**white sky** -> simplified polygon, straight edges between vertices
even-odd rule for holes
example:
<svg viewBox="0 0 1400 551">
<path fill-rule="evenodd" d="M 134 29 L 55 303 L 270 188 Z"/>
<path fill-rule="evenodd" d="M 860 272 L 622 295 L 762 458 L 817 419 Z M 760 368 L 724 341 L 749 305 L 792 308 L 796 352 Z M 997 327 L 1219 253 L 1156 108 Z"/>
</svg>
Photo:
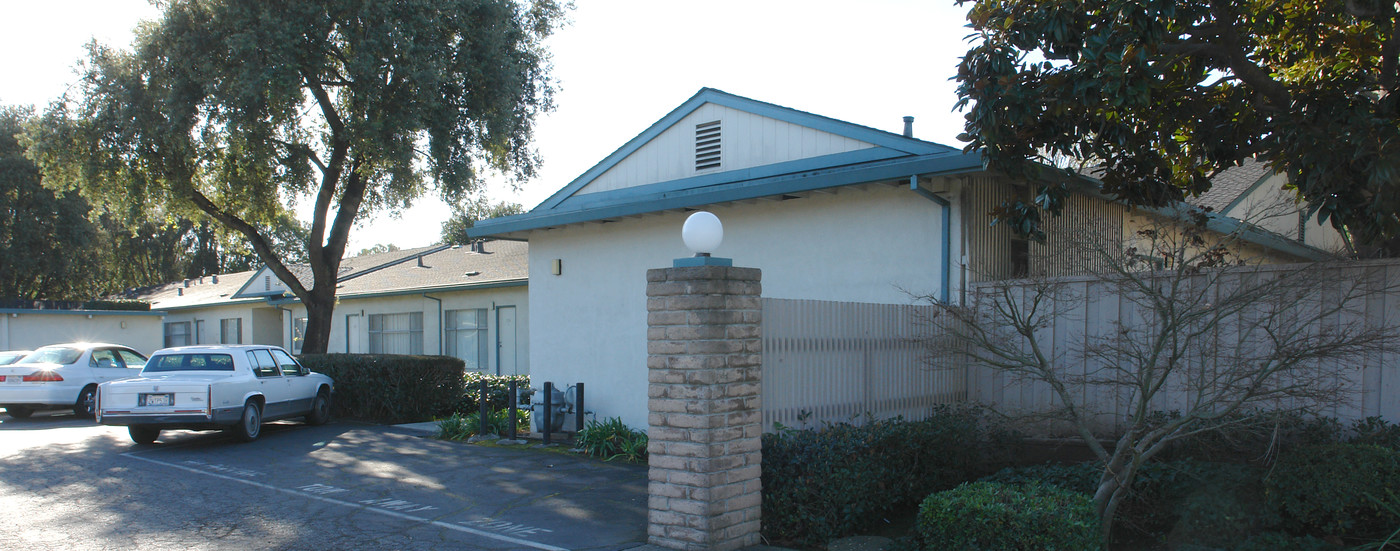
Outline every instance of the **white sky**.
<svg viewBox="0 0 1400 551">
<path fill-rule="evenodd" d="M 916 137 L 960 148 L 955 138 L 962 130 L 962 115 L 952 112 L 956 63 L 967 49 L 964 10 L 949 0 L 716 0 L 683 2 L 650 0 L 577 0 L 571 24 L 551 39 L 555 78 L 562 83 L 555 111 L 538 121 L 536 146 L 545 160 L 540 176 L 515 193 L 496 178 L 488 193 L 492 201 L 510 200 L 532 208 L 705 86 L 764 101 L 893 132 L 902 131 L 902 115 L 914 115 Z M 146 0 L 0 0 L 0 103 L 46 105 L 76 80 L 73 70 L 88 40 L 127 48 L 137 22 L 158 15 Z M 427 196 L 400 216 L 381 215 L 352 231 L 348 254 L 381 242 L 414 248 L 436 242 L 450 208 L 435 196 Z"/>
</svg>

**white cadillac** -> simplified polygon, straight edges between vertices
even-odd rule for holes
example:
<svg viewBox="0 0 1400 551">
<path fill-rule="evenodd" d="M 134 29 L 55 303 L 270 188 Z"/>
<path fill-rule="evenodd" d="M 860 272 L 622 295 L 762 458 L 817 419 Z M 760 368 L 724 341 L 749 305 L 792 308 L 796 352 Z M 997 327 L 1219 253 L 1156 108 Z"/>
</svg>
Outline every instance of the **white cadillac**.
<svg viewBox="0 0 1400 551">
<path fill-rule="evenodd" d="M 311 372 L 280 347 L 263 345 L 178 346 L 159 350 L 147 362 L 139 378 L 100 384 L 97 400 L 97 422 L 107 425 L 127 426 L 132 440 L 139 444 L 152 444 L 164 429 L 227 430 L 243 442 L 258 439 L 263 421 L 303 417 L 308 424 L 319 425 L 329 421 L 333 382 L 327 375 Z"/>
</svg>

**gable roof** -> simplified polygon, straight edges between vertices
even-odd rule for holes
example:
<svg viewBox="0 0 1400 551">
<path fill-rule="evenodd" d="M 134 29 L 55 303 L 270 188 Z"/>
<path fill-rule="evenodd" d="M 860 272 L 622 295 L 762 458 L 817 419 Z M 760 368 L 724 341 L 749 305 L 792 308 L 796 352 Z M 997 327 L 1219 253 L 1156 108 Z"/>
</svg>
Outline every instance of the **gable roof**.
<svg viewBox="0 0 1400 551">
<path fill-rule="evenodd" d="M 1203 208 L 1208 208 L 1217 213 L 1224 213 L 1237 204 L 1247 195 L 1275 173 L 1265 162 L 1250 158 L 1245 160 L 1241 165 L 1231 167 L 1221 172 L 1211 179 L 1211 188 L 1201 195 L 1187 199 L 1187 203 Z"/>
<path fill-rule="evenodd" d="M 493 287 L 524 284 L 528 275 L 528 244 L 508 241 L 490 241 L 480 245 L 480 251 L 473 247 L 440 245 L 358 256 L 342 260 L 341 276 L 337 280 L 337 296 L 343 299 L 360 297 Z M 121 297 L 145 300 L 151 303 L 153 309 L 172 310 L 223 305 L 262 303 L 266 301 L 291 302 L 297 299 L 280 294 L 239 293 L 267 269 L 254 270 L 199 278 L 138 289 L 123 293 Z M 299 278 L 310 273 L 305 265 L 297 265 L 292 270 Z"/>
<path fill-rule="evenodd" d="M 983 169 L 980 154 L 966 154 L 958 149 L 728 93 L 710 88 L 703 89 L 527 213 L 478 222 L 468 233 L 471 237 L 495 236 L 555 226 L 651 212 L 886 180 L 905 179 L 912 175 L 947 174 Z M 708 103 L 861 142 L 870 147 L 847 151 L 638 185 L 619 189 L 586 193 L 580 191 Z"/>
</svg>

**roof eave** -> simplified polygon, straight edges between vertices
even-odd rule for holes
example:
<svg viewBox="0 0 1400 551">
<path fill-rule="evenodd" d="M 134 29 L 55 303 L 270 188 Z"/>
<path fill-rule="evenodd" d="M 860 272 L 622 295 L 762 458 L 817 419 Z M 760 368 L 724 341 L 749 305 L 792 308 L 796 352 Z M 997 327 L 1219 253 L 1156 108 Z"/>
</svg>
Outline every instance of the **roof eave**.
<svg viewBox="0 0 1400 551">
<path fill-rule="evenodd" d="M 573 224 L 682 208 L 686 208 L 882 181 L 902 179 L 915 175 L 949 175 L 984 170 L 983 159 L 980 153 L 955 152 L 931 155 L 910 156 L 802 172 L 782 174 L 703 187 L 676 189 L 629 197 L 624 201 L 611 204 L 601 201 L 593 202 L 598 206 L 560 211 L 532 212 L 514 216 L 481 221 L 468 230 L 468 237 L 488 237 L 509 236 L 519 238 L 521 232 Z M 623 189 L 604 193 L 626 196 L 630 191 Z"/>
</svg>

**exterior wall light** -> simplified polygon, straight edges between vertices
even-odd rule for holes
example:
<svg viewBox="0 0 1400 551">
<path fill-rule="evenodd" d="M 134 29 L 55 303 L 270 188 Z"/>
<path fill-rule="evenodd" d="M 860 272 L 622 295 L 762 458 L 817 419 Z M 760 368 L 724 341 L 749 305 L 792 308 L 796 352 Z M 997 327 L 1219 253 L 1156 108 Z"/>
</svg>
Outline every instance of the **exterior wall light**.
<svg viewBox="0 0 1400 551">
<path fill-rule="evenodd" d="M 732 259 L 712 257 L 711 253 L 723 242 L 723 226 L 720 220 L 712 213 L 705 211 L 699 211 L 689 215 L 682 228 L 682 238 L 685 244 L 695 255 L 690 258 L 675 259 L 674 267 L 701 266 L 732 266 Z"/>
</svg>

